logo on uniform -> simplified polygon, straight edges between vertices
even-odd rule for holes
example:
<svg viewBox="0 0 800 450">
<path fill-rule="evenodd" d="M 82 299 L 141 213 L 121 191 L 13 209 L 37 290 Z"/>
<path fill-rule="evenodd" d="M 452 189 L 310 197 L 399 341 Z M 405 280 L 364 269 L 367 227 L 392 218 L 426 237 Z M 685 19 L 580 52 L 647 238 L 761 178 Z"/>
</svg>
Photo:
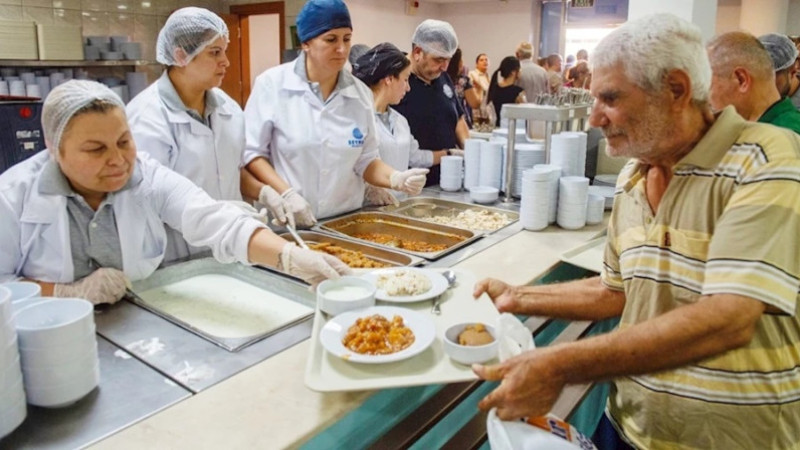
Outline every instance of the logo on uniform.
<svg viewBox="0 0 800 450">
<path fill-rule="evenodd" d="M 353 139 L 348 140 L 348 145 L 351 147 L 359 147 L 363 146 L 364 142 L 364 135 L 357 126 L 352 132 Z"/>
<path fill-rule="evenodd" d="M 453 96 L 453 91 L 449 85 L 445 84 L 443 86 L 443 91 L 445 95 L 449 98 L 452 98 Z"/>
</svg>

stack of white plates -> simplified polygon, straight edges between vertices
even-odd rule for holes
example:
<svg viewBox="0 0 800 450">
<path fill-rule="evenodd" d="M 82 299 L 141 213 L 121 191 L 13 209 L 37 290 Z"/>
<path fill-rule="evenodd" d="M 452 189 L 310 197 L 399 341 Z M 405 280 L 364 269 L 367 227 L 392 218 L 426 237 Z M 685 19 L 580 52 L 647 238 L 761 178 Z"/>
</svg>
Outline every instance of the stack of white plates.
<svg viewBox="0 0 800 450">
<path fill-rule="evenodd" d="M 463 158 L 460 156 L 445 156 L 441 158 L 440 169 L 440 186 L 442 190 L 449 191 L 456 191 L 460 190 L 462 186 L 463 166 Z"/>
<path fill-rule="evenodd" d="M 584 177 L 568 176 L 560 178 L 559 183 L 559 194 L 557 220 L 558 225 L 566 229 L 579 229 L 586 225 L 589 179 Z"/>
<path fill-rule="evenodd" d="M 584 169 L 581 165 L 581 153 L 585 153 L 585 148 L 581 152 L 581 139 L 579 136 L 562 133 L 551 135 L 550 158 L 550 163 L 562 167 L 562 176 L 584 176 Z M 583 160 L 585 165 L 585 154 Z"/>
<path fill-rule="evenodd" d="M 520 197 L 522 192 L 522 183 L 524 171 L 532 168 L 537 164 L 543 164 L 545 161 L 545 152 L 543 144 L 525 143 L 515 144 L 513 171 L 512 188 L 511 192 L 513 196 Z"/>
<path fill-rule="evenodd" d="M 0 438 L 9 434 L 21 424 L 26 416 L 27 412 L 25 395 L 21 370 L 17 336 L 13 324 L 11 301 L 11 291 L 4 287 L 0 286 Z"/>
<path fill-rule="evenodd" d="M 560 166 L 549 164 L 538 164 L 533 167 L 535 168 L 547 170 L 550 174 L 550 181 L 551 185 L 550 194 L 550 199 L 548 209 L 548 222 L 552 224 L 556 222 L 559 190 L 559 180 L 563 171 Z"/>
<path fill-rule="evenodd" d="M 605 208 L 605 198 L 601 196 L 590 193 L 588 196 L 586 214 L 586 224 L 597 224 L 602 222 Z"/>
<path fill-rule="evenodd" d="M 526 130 L 524 126 L 525 121 L 517 120 L 517 127 L 515 135 L 515 144 L 520 143 L 524 143 L 528 141 Z M 492 131 L 492 138 L 500 138 L 507 142 L 508 136 L 508 128 L 497 128 Z M 520 122 L 523 125 L 520 128 Z"/>
<path fill-rule="evenodd" d="M 464 147 L 464 163 L 465 167 L 464 180 L 464 187 L 467 189 L 480 184 L 479 180 L 480 166 L 481 143 L 486 141 L 479 139 L 466 139 Z"/>
<path fill-rule="evenodd" d="M 17 313 L 14 320 L 19 338 L 19 349 L 23 378 L 29 404 L 45 407 L 61 407 L 74 403 L 92 391 L 99 384 L 99 365 L 92 303 L 82 299 L 52 299 L 26 307 Z"/>
<path fill-rule="evenodd" d="M 537 231 L 546 228 L 549 222 L 549 206 L 551 199 L 551 191 L 552 187 L 551 178 L 551 170 L 546 168 L 533 168 L 524 171 L 522 181 L 522 190 L 520 210 L 520 221 L 524 229 L 528 230 Z"/>
<path fill-rule="evenodd" d="M 503 156 L 504 151 L 502 143 L 493 141 L 481 142 L 480 147 L 480 158 L 479 181 L 479 186 L 490 186 L 498 189 L 502 189 L 501 176 L 502 176 Z"/>
<path fill-rule="evenodd" d="M 604 186 L 592 185 L 594 186 L 589 186 L 588 191 L 591 194 L 600 196 L 604 198 L 605 202 L 605 209 L 612 209 L 614 198 L 615 191 L 615 187 L 611 186 Z"/>
<path fill-rule="evenodd" d="M 588 137 L 587 133 L 578 131 L 567 131 L 560 134 L 570 136 L 576 136 L 580 139 L 579 150 L 579 160 L 577 164 L 577 169 L 579 173 L 575 174 L 581 176 L 585 176 L 585 172 L 586 160 L 588 145 Z"/>
</svg>

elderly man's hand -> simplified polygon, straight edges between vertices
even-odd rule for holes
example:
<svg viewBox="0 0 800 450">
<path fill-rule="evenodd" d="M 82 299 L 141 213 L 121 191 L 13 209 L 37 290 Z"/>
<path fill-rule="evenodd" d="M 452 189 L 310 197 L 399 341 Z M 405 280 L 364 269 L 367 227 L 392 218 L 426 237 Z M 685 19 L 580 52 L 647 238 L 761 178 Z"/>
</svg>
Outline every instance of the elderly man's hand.
<svg viewBox="0 0 800 450">
<path fill-rule="evenodd" d="M 491 278 L 486 278 L 476 284 L 473 293 L 474 298 L 477 298 L 484 293 L 488 294 L 499 312 L 516 312 L 519 307 L 516 296 L 516 289 L 512 286 L 499 280 Z"/>
<path fill-rule="evenodd" d="M 483 398 L 478 405 L 481 410 L 487 411 L 492 408 L 497 407 L 497 416 L 503 420 L 514 420 L 523 417 L 533 417 L 545 415 L 550 411 L 565 385 L 565 381 L 554 369 L 554 359 L 547 357 L 552 354 L 551 349 L 539 349 L 529 351 L 496 365 L 486 366 L 476 364 L 472 366 L 473 371 L 482 379 L 490 381 L 501 381 L 500 386 Z"/>
</svg>

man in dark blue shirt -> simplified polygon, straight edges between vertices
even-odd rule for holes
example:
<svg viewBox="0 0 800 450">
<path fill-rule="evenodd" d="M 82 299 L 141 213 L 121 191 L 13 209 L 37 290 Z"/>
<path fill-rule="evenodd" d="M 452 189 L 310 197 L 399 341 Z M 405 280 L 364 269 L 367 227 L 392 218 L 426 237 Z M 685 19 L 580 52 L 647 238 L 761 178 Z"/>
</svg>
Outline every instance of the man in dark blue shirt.
<svg viewBox="0 0 800 450">
<path fill-rule="evenodd" d="M 458 43 L 455 32 L 449 23 L 430 19 L 421 23 L 417 28 L 412 38 L 411 66 L 412 73 L 409 79 L 410 90 L 399 104 L 393 107 L 407 119 L 412 133 L 419 143 L 420 148 L 434 152 L 434 163 L 427 178 L 427 186 L 439 184 L 439 164 L 442 156 L 452 154 L 463 155 L 463 144 L 469 133 L 464 117 L 464 112 L 455 92 L 455 88 L 446 71 L 450 59 L 457 48 Z"/>
</svg>

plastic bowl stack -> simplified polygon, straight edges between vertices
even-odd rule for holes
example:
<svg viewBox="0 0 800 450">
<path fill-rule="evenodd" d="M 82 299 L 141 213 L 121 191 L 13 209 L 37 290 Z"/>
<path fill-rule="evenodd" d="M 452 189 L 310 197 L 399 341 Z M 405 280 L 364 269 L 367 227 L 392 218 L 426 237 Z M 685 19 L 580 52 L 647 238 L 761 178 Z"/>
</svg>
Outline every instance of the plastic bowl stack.
<svg viewBox="0 0 800 450">
<path fill-rule="evenodd" d="M 99 384 L 99 365 L 92 303 L 82 299 L 52 299 L 34 304 L 17 312 L 14 319 L 19 339 L 19 350 L 24 384 L 29 405 L 54 408 L 66 406 L 79 400 L 93 390 Z"/>
<path fill-rule="evenodd" d="M 23 380 L 21 371 L 20 358 L 18 350 L 18 341 L 13 322 L 11 303 L 11 291 L 0 285 L 0 438 L 9 434 L 23 422 L 27 414 L 25 393 L 23 387 Z"/>
</svg>

